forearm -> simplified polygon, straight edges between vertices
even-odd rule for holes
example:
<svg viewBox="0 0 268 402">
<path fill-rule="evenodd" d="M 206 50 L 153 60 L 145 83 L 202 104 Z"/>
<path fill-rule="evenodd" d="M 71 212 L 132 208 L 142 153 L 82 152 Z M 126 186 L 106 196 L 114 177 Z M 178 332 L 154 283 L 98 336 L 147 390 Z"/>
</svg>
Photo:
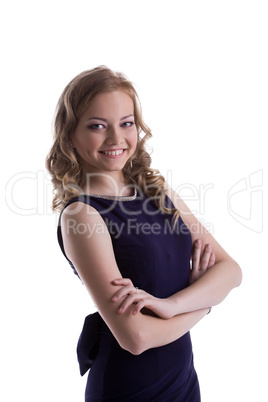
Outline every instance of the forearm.
<svg viewBox="0 0 268 402">
<path fill-rule="evenodd" d="M 193 327 L 208 313 L 209 309 L 207 308 L 175 316 L 167 320 L 147 315 L 139 314 L 135 317 L 129 317 L 132 322 L 131 326 L 135 325 L 135 331 L 131 331 L 133 336 L 129 336 L 129 333 L 124 336 L 121 343 L 119 339 L 120 346 L 134 354 L 139 354 L 149 349 L 166 345 L 178 339 L 184 335 Z M 125 330 L 131 330 L 127 324 Z"/>
<path fill-rule="evenodd" d="M 217 305 L 217 304 L 221 303 L 233 288 L 239 286 L 242 277 L 240 268 L 236 262 L 231 260 L 219 262 L 212 267 L 198 280 L 190 286 L 175 294 L 169 298 L 172 303 L 172 307 L 174 314 L 179 314 Z"/>
</svg>

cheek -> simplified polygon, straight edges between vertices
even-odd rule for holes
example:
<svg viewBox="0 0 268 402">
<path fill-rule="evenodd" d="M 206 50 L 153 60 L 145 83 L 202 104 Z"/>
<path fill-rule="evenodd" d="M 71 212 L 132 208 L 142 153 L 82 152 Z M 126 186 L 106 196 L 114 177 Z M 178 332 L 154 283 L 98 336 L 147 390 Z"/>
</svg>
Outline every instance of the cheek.
<svg viewBox="0 0 268 402">
<path fill-rule="evenodd" d="M 90 138 L 89 137 L 88 144 L 88 148 L 94 150 L 97 148 L 99 148 L 102 143 L 102 141 L 100 137 L 94 136 Z"/>
<path fill-rule="evenodd" d="M 87 152 L 93 151 L 100 146 L 101 141 L 100 140 L 97 136 L 87 136 L 89 137 L 84 137 L 83 139 L 79 141 L 78 139 L 77 144 L 77 145 L 80 150 Z"/>
<path fill-rule="evenodd" d="M 137 130 L 135 130 L 132 134 L 129 140 L 129 141 L 131 145 L 131 147 L 136 148 L 137 144 L 138 138 Z"/>
</svg>

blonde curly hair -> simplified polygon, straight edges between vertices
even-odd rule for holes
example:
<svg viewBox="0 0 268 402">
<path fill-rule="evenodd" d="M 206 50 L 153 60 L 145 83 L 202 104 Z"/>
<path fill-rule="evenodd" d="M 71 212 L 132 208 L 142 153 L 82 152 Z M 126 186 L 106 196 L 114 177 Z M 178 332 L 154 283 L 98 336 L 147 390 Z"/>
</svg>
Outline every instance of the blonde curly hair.
<svg viewBox="0 0 268 402">
<path fill-rule="evenodd" d="M 121 73 L 115 72 L 104 66 L 100 66 L 93 69 L 85 71 L 74 78 L 65 88 L 59 100 L 57 105 L 54 123 L 54 142 L 46 160 L 46 166 L 52 177 L 52 182 L 54 186 L 54 197 L 52 205 L 53 211 L 61 211 L 68 200 L 81 194 L 80 186 L 82 179 L 82 170 L 78 155 L 75 150 L 69 147 L 71 136 L 76 129 L 79 120 L 94 97 L 98 94 L 117 90 L 121 90 L 128 94 L 133 101 L 134 109 L 134 117 L 138 135 L 137 147 L 130 160 L 128 160 L 123 169 L 124 176 L 128 182 L 133 182 L 142 190 L 144 194 L 153 199 L 157 205 L 159 209 L 165 213 L 174 214 L 175 222 L 179 215 L 179 211 L 173 208 L 168 208 L 165 204 L 165 191 L 164 186 L 165 180 L 159 171 L 151 168 L 151 157 L 145 148 L 145 144 L 148 139 L 152 137 L 150 129 L 143 121 L 140 102 L 136 90 L 130 81 Z"/>
</svg>

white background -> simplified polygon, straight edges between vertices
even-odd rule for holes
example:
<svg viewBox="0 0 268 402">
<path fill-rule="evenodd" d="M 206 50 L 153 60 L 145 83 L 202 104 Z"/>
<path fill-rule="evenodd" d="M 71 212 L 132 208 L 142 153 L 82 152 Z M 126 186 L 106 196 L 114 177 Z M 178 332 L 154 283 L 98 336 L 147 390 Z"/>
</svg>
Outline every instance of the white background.
<svg viewBox="0 0 268 402">
<path fill-rule="evenodd" d="M 17 0 L 3 3 L 1 11 L 1 185 L 6 194 L 1 200 L 2 261 L 1 268 L 1 386 L 1 401 L 54 402 L 83 401 L 86 377 L 80 378 L 75 353 L 76 343 L 84 317 L 94 309 L 85 289 L 71 271 L 58 246 L 56 238 L 57 217 L 50 210 L 52 188 L 44 166 L 45 157 L 52 143 L 52 119 L 57 100 L 66 84 L 79 72 L 102 64 L 125 73 L 135 84 L 141 99 L 145 120 L 153 131 L 151 146 L 154 150 L 152 166 L 158 168 L 181 193 L 190 207 L 224 247 L 242 266 L 244 277 L 241 287 L 232 291 L 228 298 L 191 331 L 197 368 L 204 402 L 268 401 L 267 384 L 267 265 L 266 254 L 267 224 L 265 211 L 267 168 L 267 151 L 264 143 L 267 132 L 268 54 L 267 1 L 228 0 L 224 1 L 88 0 L 42 2 Z"/>
</svg>

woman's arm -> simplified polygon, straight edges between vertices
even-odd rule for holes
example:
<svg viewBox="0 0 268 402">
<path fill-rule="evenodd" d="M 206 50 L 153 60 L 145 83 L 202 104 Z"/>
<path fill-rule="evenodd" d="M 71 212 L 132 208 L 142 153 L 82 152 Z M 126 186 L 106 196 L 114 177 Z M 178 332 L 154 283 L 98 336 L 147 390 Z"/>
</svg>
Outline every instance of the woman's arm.
<svg viewBox="0 0 268 402">
<path fill-rule="evenodd" d="M 139 354 L 148 349 L 165 345 L 181 337 L 187 332 L 207 314 L 208 308 L 177 316 L 167 320 L 156 317 L 149 316 L 139 313 L 133 316 L 131 306 L 123 315 L 118 313 L 120 302 L 111 302 L 114 291 L 113 279 L 121 276 L 115 260 L 111 239 L 104 221 L 93 207 L 79 202 L 79 209 L 76 202 L 66 208 L 62 215 L 62 233 L 64 246 L 66 254 L 73 263 L 99 311 L 101 315 L 122 348 L 134 354 Z"/>
<path fill-rule="evenodd" d="M 148 309 L 160 317 L 166 319 L 185 313 L 216 305 L 223 301 L 230 291 L 241 283 L 242 277 L 241 270 L 237 263 L 227 254 L 211 235 L 205 229 L 190 211 L 180 198 L 176 195 L 172 189 L 166 187 L 167 193 L 175 206 L 180 210 L 180 214 L 184 222 L 190 230 L 193 244 L 192 261 L 192 267 L 189 280 L 190 286 L 165 299 L 160 299 L 151 295 L 144 291 L 135 289 L 130 279 L 123 278 L 113 281 L 114 285 L 123 287 L 114 294 L 112 300 L 116 301 L 120 300 L 119 313 L 124 313 L 132 304 L 132 314 L 136 314 L 144 308 Z M 201 246 L 206 243 L 205 247 Z"/>
<path fill-rule="evenodd" d="M 178 314 L 195 310 L 209 306 L 214 306 L 222 302 L 231 290 L 235 287 L 239 286 L 242 280 L 242 273 L 239 266 L 227 253 L 214 238 L 201 224 L 182 200 L 170 187 L 166 186 L 166 192 L 173 203 L 179 210 L 181 216 L 191 233 L 193 243 L 199 238 L 203 244 L 210 244 L 215 254 L 215 264 L 197 281 L 187 288 L 175 294 L 171 298 L 174 310 Z"/>
<path fill-rule="evenodd" d="M 121 304 L 118 311 L 121 314 L 125 312 L 129 306 L 133 306 L 132 314 L 136 315 L 139 311 L 151 315 L 155 315 L 161 318 L 168 319 L 178 314 L 176 310 L 178 308 L 174 302 L 174 295 L 166 298 L 158 298 L 148 293 L 141 289 L 135 288 L 130 278 L 118 278 L 113 281 L 113 285 L 121 287 L 114 295 L 112 299 L 113 302 L 120 300 Z M 189 271 L 189 283 L 192 284 L 202 277 L 215 263 L 215 255 L 212 251 L 211 245 L 207 244 L 202 253 L 202 245 L 200 240 L 196 240 L 193 245 L 191 257 L 192 261 L 192 265 Z"/>
</svg>

